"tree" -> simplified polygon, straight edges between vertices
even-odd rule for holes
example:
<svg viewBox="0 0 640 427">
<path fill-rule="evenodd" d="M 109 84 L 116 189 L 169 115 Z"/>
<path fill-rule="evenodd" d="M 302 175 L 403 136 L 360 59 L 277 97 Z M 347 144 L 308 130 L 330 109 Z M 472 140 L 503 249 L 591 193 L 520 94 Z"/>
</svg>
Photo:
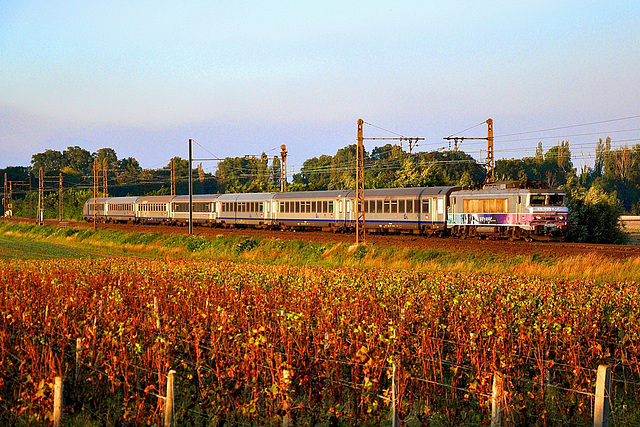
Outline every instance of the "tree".
<svg viewBox="0 0 640 427">
<path fill-rule="evenodd" d="M 580 186 L 576 177 L 570 177 L 568 183 L 562 188 L 566 191 L 567 197 L 566 204 L 569 211 L 568 219 L 569 231 L 569 239 L 577 242 L 622 244 L 626 242 L 627 238 L 621 227 L 619 219 L 623 211 L 620 201 L 615 194 L 607 194 L 602 187 L 600 180 L 596 180 L 590 188 Z"/>
<path fill-rule="evenodd" d="M 403 179 L 399 178 L 399 173 L 405 165 L 405 160 L 412 156 L 403 151 L 399 145 L 387 144 L 381 147 L 375 147 L 372 151 L 371 155 L 367 159 L 368 169 L 365 173 L 367 186 L 371 188 L 385 188 L 402 186 Z"/>
<path fill-rule="evenodd" d="M 32 155 L 31 166 L 32 164 L 32 169 L 36 175 L 41 167 L 44 174 L 51 174 L 58 173 L 62 169 L 63 165 L 63 154 L 57 150 L 47 149 L 43 153 L 39 153 Z"/>
<path fill-rule="evenodd" d="M 273 156 L 272 164 L 269 170 L 270 175 L 269 182 L 272 186 L 279 188 L 280 184 L 281 172 L 281 159 L 277 156 Z"/>
<path fill-rule="evenodd" d="M 110 148 L 102 148 L 96 151 L 93 156 L 98 159 L 98 164 L 100 168 L 106 168 L 111 171 L 116 170 L 118 165 L 118 160 L 117 155 L 114 149 Z"/>
<path fill-rule="evenodd" d="M 90 152 L 78 146 L 74 146 L 68 148 L 62 152 L 62 165 L 70 168 L 84 175 L 93 175 L 93 157 Z"/>
<path fill-rule="evenodd" d="M 132 157 L 128 157 L 120 160 L 118 163 L 117 172 L 118 170 L 117 182 L 120 184 L 124 184 L 138 177 L 142 171 L 142 169 L 136 159 Z"/>
<path fill-rule="evenodd" d="M 351 189 L 355 189 L 356 183 L 355 177 L 356 167 L 357 144 L 352 144 L 338 150 L 332 160 L 330 176 L 330 181 L 328 187 L 329 190 Z M 365 151 L 365 159 L 367 157 Z"/>
<path fill-rule="evenodd" d="M 495 173 L 498 181 L 526 181 L 528 178 L 523 159 L 498 159 L 495 163 Z M 536 163 L 540 161 L 537 155 L 536 157 Z"/>
<path fill-rule="evenodd" d="M 303 165 L 299 173 L 293 176 L 293 183 L 306 185 L 304 188 L 310 190 L 327 190 L 331 179 L 331 169 L 333 160 L 332 156 L 326 155 L 322 155 L 319 157 L 313 157 L 304 161 Z"/>
</svg>

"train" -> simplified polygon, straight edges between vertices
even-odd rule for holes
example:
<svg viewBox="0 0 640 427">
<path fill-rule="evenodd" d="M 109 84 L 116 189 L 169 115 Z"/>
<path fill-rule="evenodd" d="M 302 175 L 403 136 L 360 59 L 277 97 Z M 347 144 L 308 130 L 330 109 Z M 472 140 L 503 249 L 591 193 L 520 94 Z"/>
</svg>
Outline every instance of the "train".
<svg viewBox="0 0 640 427">
<path fill-rule="evenodd" d="M 520 182 L 499 182 L 485 185 L 479 188 L 466 188 L 455 186 L 367 189 L 364 193 L 364 224 L 367 232 L 417 234 L 426 236 L 524 239 L 528 240 L 563 240 L 568 230 L 568 212 L 563 191 Z M 354 231 L 358 219 L 356 190 L 329 190 L 325 191 L 208 194 L 192 196 L 192 223 L 214 227 L 247 227 L 289 230 L 318 230 L 336 232 Z M 89 199 L 84 205 L 83 216 L 86 221 L 139 223 L 148 224 L 187 225 L 189 220 L 189 195 L 160 196 L 105 197 Z"/>
</svg>

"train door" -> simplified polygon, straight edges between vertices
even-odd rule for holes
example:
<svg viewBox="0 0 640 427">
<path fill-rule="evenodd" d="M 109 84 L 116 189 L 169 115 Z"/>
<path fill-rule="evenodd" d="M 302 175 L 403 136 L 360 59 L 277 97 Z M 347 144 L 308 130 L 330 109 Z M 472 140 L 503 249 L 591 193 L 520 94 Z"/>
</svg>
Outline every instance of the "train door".
<svg viewBox="0 0 640 427">
<path fill-rule="evenodd" d="M 436 206 L 437 218 L 435 221 L 438 223 L 445 223 L 445 213 L 444 204 L 445 206 L 444 199 L 440 197 L 434 200 L 436 200 Z"/>
</svg>

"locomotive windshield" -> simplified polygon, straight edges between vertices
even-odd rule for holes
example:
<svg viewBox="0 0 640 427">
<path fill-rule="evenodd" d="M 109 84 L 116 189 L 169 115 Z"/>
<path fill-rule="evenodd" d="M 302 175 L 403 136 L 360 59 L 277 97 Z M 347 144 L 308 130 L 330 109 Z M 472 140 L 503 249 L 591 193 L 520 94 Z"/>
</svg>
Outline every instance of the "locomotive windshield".
<svg viewBox="0 0 640 427">
<path fill-rule="evenodd" d="M 563 206 L 564 202 L 564 194 L 546 194 L 548 195 L 540 194 L 530 194 L 530 200 L 529 204 L 532 206 Z"/>
<path fill-rule="evenodd" d="M 560 194 L 553 194 L 546 196 L 548 197 L 547 204 L 551 206 L 563 206 L 564 202 L 564 195 Z"/>
</svg>

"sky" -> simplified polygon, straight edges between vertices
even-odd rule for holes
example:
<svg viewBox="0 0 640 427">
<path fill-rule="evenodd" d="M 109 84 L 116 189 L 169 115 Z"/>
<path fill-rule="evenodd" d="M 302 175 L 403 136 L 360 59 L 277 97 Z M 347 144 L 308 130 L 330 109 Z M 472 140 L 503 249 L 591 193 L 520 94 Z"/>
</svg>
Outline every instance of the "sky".
<svg viewBox="0 0 640 427">
<path fill-rule="evenodd" d="M 0 166 L 29 166 L 34 153 L 78 145 L 92 152 L 104 147 L 114 148 L 119 158 L 135 157 L 143 168 L 162 168 L 173 156 L 188 157 L 188 139 L 195 139 L 194 158 L 279 154 L 281 144 L 288 146 L 288 174 L 297 173 L 305 159 L 335 152 L 356 141 L 358 118 L 365 120 L 364 137 L 423 137 L 416 151 L 449 148 L 445 136 L 485 137 L 487 118 L 493 118 L 496 159 L 533 155 L 540 140 L 545 150 L 568 139 L 575 164 L 591 162 L 598 138 L 611 137 L 615 147 L 640 144 L 640 2 L 636 1 L 374 1 L 161 1 L 60 1 L 0 0 Z M 481 161 L 487 154 L 483 141 L 464 141 L 460 148 Z M 364 141 L 367 152 L 388 142 Z M 216 162 L 204 162 L 205 171 L 215 171 Z"/>
</svg>

